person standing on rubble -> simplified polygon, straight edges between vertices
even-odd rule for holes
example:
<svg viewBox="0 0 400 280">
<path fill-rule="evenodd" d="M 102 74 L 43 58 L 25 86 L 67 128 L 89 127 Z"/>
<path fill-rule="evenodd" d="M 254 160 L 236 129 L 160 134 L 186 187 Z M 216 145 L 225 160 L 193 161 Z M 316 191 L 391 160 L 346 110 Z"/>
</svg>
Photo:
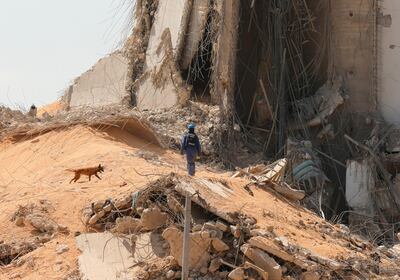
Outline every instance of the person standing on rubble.
<svg viewBox="0 0 400 280">
<path fill-rule="evenodd" d="M 181 154 L 182 154 L 186 153 L 187 165 L 188 173 L 191 177 L 195 175 L 195 163 L 196 157 L 200 154 L 201 150 L 201 147 L 199 139 L 195 132 L 195 124 L 191 122 L 188 126 L 188 132 L 186 132 L 182 138 L 181 143 Z"/>
</svg>

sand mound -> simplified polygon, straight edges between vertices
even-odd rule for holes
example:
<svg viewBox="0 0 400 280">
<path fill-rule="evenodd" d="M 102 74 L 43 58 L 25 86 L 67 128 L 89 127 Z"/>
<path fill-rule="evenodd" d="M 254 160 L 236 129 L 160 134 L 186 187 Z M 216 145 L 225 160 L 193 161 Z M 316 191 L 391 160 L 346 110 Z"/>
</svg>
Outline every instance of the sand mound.
<svg viewBox="0 0 400 280">
<path fill-rule="evenodd" d="M 22 257 L 20 263 L 1 268 L 1 279 L 10 279 L 18 274 L 23 279 L 59 279 L 74 272 L 77 268 L 76 259 L 80 253 L 75 244 L 75 234 L 87 231 L 82 220 L 82 209 L 96 201 L 128 194 L 146 185 L 149 181 L 170 173 L 185 174 L 185 163 L 183 158 L 177 153 L 164 149 L 121 128 L 110 126 L 97 129 L 81 125 L 77 125 L 73 127 L 55 130 L 16 142 L 0 142 L 0 201 L 2 208 L 0 215 L 0 239 L 7 244 L 16 240 L 24 240 L 34 237 L 38 234 L 30 225 L 18 226 L 12 218 L 19 205 L 40 204 L 42 200 L 49 202 L 52 207 L 47 216 L 57 223 L 66 227 L 68 234 L 54 234 L 50 241 Z M 219 202 L 217 196 L 210 191 L 208 198 L 223 209 L 238 207 L 256 219 L 260 227 L 271 229 L 279 236 L 285 237 L 291 242 L 325 257 L 336 259 L 351 255 L 366 256 L 372 252 L 366 247 L 362 253 L 354 251 L 350 242 L 340 237 L 335 238 L 331 233 L 337 231 L 339 227 L 328 224 L 309 211 L 278 196 L 275 193 L 252 187 L 253 197 L 243 187 L 249 183 L 245 179 L 231 178 L 232 173 L 220 174 L 211 171 L 200 165 L 197 177 L 202 178 L 225 180 L 235 197 L 232 201 Z M 101 174 L 102 180 L 93 177 L 90 183 L 85 175 L 76 184 L 68 184 L 73 175 L 65 169 L 95 166 L 100 163 L 105 166 L 105 172 Z"/>
</svg>

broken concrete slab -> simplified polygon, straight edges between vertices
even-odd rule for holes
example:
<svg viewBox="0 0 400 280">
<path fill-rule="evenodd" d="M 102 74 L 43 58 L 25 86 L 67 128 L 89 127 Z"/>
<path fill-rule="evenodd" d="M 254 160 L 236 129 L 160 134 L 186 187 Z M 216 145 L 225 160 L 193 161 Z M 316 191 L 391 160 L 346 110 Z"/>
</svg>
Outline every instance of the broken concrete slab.
<svg viewBox="0 0 400 280">
<path fill-rule="evenodd" d="M 106 211 L 102 210 L 98 212 L 91 217 L 88 222 L 89 225 L 93 225 L 97 223 L 103 216 L 104 218 L 105 212 Z"/>
<path fill-rule="evenodd" d="M 304 199 L 305 195 L 306 195 L 305 191 L 299 190 L 294 189 L 290 187 L 290 185 L 284 182 L 280 182 L 282 183 L 276 183 L 272 184 L 272 188 L 280 194 L 289 199 L 294 201 L 298 201 Z"/>
<path fill-rule="evenodd" d="M 183 50 L 182 56 L 180 65 L 182 69 L 188 69 L 194 57 L 198 50 L 200 42 L 206 29 L 207 17 L 210 9 L 209 0 L 194 0 L 192 5 L 191 14 L 189 21 L 188 28 L 186 34 L 185 48 Z"/>
<path fill-rule="evenodd" d="M 179 89 L 174 85 L 175 81 L 172 81 L 170 77 L 165 80 L 162 87 L 157 87 L 149 78 L 145 78 L 139 82 L 138 87 L 136 94 L 136 99 L 137 107 L 141 110 L 145 110 L 166 109 L 170 108 L 182 103 L 183 104 L 188 98 L 188 92 Z M 185 101 L 180 102 L 181 99 Z M 171 77 L 172 74 L 168 75 Z"/>
<path fill-rule="evenodd" d="M 247 269 L 251 268 L 258 272 L 259 276 L 260 275 L 263 280 L 269 280 L 269 276 L 268 272 L 265 271 L 261 268 L 254 264 L 247 261 L 246 261 L 243 266 L 243 268 Z"/>
<path fill-rule="evenodd" d="M 60 226 L 49 217 L 43 214 L 39 213 L 32 213 L 34 214 L 30 214 L 24 219 L 33 227 L 37 230 L 43 233 L 52 233 L 56 232 L 60 230 Z"/>
<path fill-rule="evenodd" d="M 293 255 L 288 253 L 282 249 L 277 246 L 277 245 L 265 238 L 260 236 L 255 236 L 257 237 L 253 237 L 248 240 L 248 244 L 249 244 L 264 251 L 281 259 L 295 264 L 296 265 L 305 270 L 309 270 L 316 267 L 316 263 L 309 261 L 305 258 L 299 255 Z"/>
<path fill-rule="evenodd" d="M 79 269 L 82 275 L 82 279 L 87 280 L 106 280 L 115 279 L 122 280 L 132 279 L 129 275 L 128 268 L 135 264 L 134 258 L 133 258 L 130 244 L 120 238 L 114 236 L 110 233 L 98 233 L 82 234 L 76 237 L 77 248 L 82 252 L 78 259 Z"/>
<path fill-rule="evenodd" d="M 183 0 L 172 1 L 162 0 L 158 2 L 158 7 L 150 35 L 146 55 L 145 73 L 139 80 L 136 85 L 136 105 L 141 110 L 161 109 L 170 108 L 186 102 L 189 97 L 189 93 L 185 87 L 177 67 L 177 62 L 179 58 L 184 40 L 184 34 L 190 13 L 191 1 Z"/>
<path fill-rule="evenodd" d="M 140 221 L 141 221 L 141 226 L 142 226 L 144 230 L 153 230 L 165 225 L 166 222 L 168 218 L 167 214 L 162 212 L 157 208 L 147 208 L 149 209 L 144 209 L 143 213 L 142 213 Z"/>
<path fill-rule="evenodd" d="M 69 97 L 67 99 L 69 100 L 68 107 L 72 108 L 84 106 L 99 107 L 107 105 L 120 104 L 124 104 L 130 102 L 130 94 L 126 91 L 126 86 L 128 67 L 128 60 L 119 52 L 115 52 L 101 59 L 88 71 L 75 80 L 68 93 Z"/>
<path fill-rule="evenodd" d="M 265 252 L 261 250 L 256 248 L 252 248 L 247 244 L 246 244 L 241 247 L 241 250 L 245 255 L 248 258 L 257 266 L 267 272 L 269 276 L 268 280 L 280 280 L 282 277 L 282 270 L 279 264 Z"/>
<path fill-rule="evenodd" d="M 151 233 L 146 233 L 135 235 L 130 236 L 131 245 L 132 251 L 132 255 L 135 263 L 145 262 L 149 262 L 155 260 L 159 258 L 163 258 L 167 256 L 167 252 L 164 247 L 165 241 L 159 233 L 153 232 L 149 232 Z"/>
<path fill-rule="evenodd" d="M 343 104 L 345 100 L 343 96 L 342 83 L 342 79 L 336 79 L 333 81 L 329 81 L 325 83 L 322 87 L 318 89 L 315 95 L 301 99 L 296 101 L 296 105 L 298 109 L 301 114 L 296 120 L 291 121 L 290 127 L 294 129 L 303 129 L 303 124 L 298 122 L 299 120 L 306 121 L 308 126 L 312 127 L 321 125 L 326 122 L 326 120 L 329 116 L 333 114 L 338 107 Z"/>
<path fill-rule="evenodd" d="M 361 214 L 369 215 L 373 215 L 373 200 L 371 195 L 374 184 L 375 186 L 373 169 L 374 171 L 373 161 L 365 159 L 361 161 L 351 160 L 347 161 L 346 180 L 346 199 L 349 206 L 357 212 Z"/>
<path fill-rule="evenodd" d="M 220 259 L 218 258 L 214 258 L 216 259 L 211 260 L 209 267 L 209 272 L 214 273 L 220 268 L 222 264 Z"/>
<path fill-rule="evenodd" d="M 120 217 L 116 219 L 116 224 L 112 231 L 114 233 L 126 234 L 130 234 L 135 233 L 140 231 L 142 227 L 141 222 L 140 220 L 129 216 L 123 216 L 125 217 Z"/>
<path fill-rule="evenodd" d="M 259 176 L 256 176 L 256 180 L 259 182 L 265 182 L 263 183 L 270 182 L 280 182 L 283 178 L 287 164 L 287 159 L 283 158 L 275 162 L 270 165 L 265 169 L 263 174 Z"/>
<path fill-rule="evenodd" d="M 212 246 L 216 252 L 221 252 L 228 251 L 230 247 L 223 241 L 222 240 L 217 238 L 213 238 L 212 242 Z"/>
<path fill-rule="evenodd" d="M 216 215 L 224 220 L 229 222 L 230 223 L 234 223 L 234 219 L 230 214 L 229 216 L 230 213 L 225 212 L 218 209 L 217 205 L 206 203 L 206 200 L 203 199 L 201 195 L 197 194 L 198 190 L 205 191 L 203 185 L 197 185 L 196 187 L 196 181 L 191 181 L 190 183 L 181 181 L 180 184 L 179 184 L 175 186 L 175 190 L 183 196 L 187 193 L 189 193 L 192 197 L 192 201 Z"/>
<path fill-rule="evenodd" d="M 244 269 L 239 267 L 240 268 L 237 268 L 231 271 L 228 275 L 229 279 L 236 280 L 244 280 L 246 276 L 245 275 Z"/>
<path fill-rule="evenodd" d="M 191 1 L 183 0 L 170 1 L 168 0 L 158 0 L 158 6 L 149 39 L 149 41 L 146 53 L 146 60 L 145 69 L 146 71 L 160 66 L 160 62 L 163 58 L 163 53 L 160 53 L 160 47 L 163 43 L 163 33 L 168 29 L 170 33 L 170 38 L 173 55 L 176 58 L 180 56 L 181 48 L 185 38 L 184 37 L 186 27 L 189 19 L 191 7 Z"/>
<path fill-rule="evenodd" d="M 212 239 L 206 234 L 202 234 L 203 232 L 190 233 L 189 269 L 199 269 L 203 267 L 207 267 L 210 259 L 209 249 L 211 244 Z M 171 249 L 171 254 L 176 260 L 180 266 L 182 266 L 183 240 L 183 232 L 173 227 L 165 229 L 162 235 L 164 239 L 168 241 Z"/>
<path fill-rule="evenodd" d="M 200 178 L 196 178 L 196 183 L 205 186 L 211 190 L 212 192 L 221 196 L 224 198 L 228 198 L 229 196 L 233 194 L 233 190 L 230 189 L 220 182 L 212 182 L 209 180 L 204 179 Z"/>
<path fill-rule="evenodd" d="M 221 221 L 217 220 L 215 225 L 217 228 L 223 232 L 228 232 L 229 230 L 229 226 L 225 223 Z"/>
<path fill-rule="evenodd" d="M 329 259 L 312 253 L 309 257 L 313 260 L 317 262 L 322 265 L 327 267 L 333 271 L 337 271 L 341 270 L 345 268 L 345 265 L 342 264 L 334 260 Z"/>
<path fill-rule="evenodd" d="M 182 205 L 175 197 L 171 195 L 167 195 L 167 203 L 168 205 L 171 209 L 173 211 L 176 213 L 183 213 L 183 209 L 184 209 Z"/>
</svg>

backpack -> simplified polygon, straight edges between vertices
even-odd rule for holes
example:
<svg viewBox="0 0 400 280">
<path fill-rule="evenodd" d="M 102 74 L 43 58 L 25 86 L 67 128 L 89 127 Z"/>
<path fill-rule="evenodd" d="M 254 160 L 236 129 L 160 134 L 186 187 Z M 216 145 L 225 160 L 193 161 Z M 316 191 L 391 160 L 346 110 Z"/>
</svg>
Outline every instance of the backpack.
<svg viewBox="0 0 400 280">
<path fill-rule="evenodd" d="M 186 135 L 185 148 L 191 147 L 195 148 L 196 147 L 196 143 L 197 135 L 194 133 L 189 133 Z"/>
</svg>

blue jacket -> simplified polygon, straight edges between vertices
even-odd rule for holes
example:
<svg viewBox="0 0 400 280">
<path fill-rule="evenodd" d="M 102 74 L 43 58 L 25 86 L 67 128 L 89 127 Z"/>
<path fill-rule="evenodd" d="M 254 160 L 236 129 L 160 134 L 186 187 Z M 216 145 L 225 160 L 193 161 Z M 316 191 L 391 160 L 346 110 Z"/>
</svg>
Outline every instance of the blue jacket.
<svg viewBox="0 0 400 280">
<path fill-rule="evenodd" d="M 181 140 L 181 153 L 186 152 L 188 148 L 191 149 L 191 147 L 188 147 L 187 144 L 188 133 L 185 133 Z M 195 133 L 195 148 L 198 154 L 200 154 L 201 150 L 201 147 L 199 139 L 197 135 Z"/>
</svg>

